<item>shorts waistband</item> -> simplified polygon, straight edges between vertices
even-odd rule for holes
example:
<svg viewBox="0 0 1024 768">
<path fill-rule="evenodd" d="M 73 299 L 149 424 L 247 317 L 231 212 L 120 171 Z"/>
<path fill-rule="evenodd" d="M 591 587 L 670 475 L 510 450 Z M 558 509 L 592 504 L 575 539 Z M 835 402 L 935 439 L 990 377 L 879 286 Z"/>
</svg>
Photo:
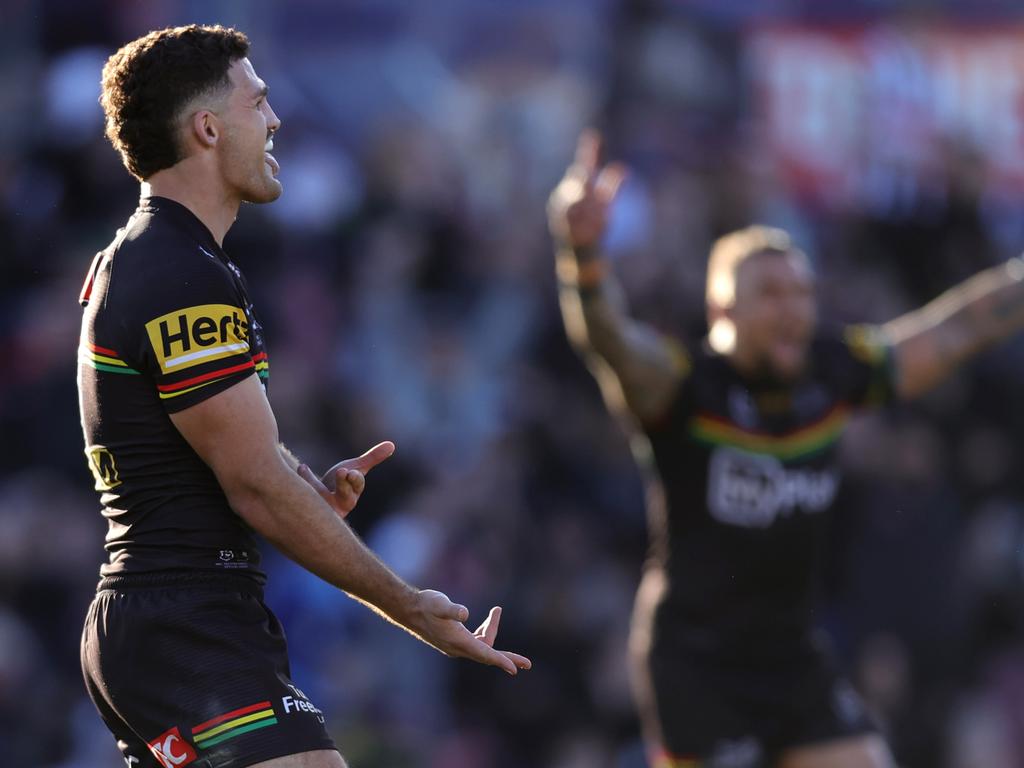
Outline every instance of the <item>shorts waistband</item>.
<svg viewBox="0 0 1024 768">
<path fill-rule="evenodd" d="M 145 590 L 175 588 L 205 588 L 223 591 L 243 591 L 259 597 L 263 596 L 263 583 L 254 578 L 238 574 L 183 571 L 181 572 L 160 572 L 114 575 L 102 577 L 97 585 L 97 592 L 108 590 L 120 591 L 133 590 Z"/>
</svg>

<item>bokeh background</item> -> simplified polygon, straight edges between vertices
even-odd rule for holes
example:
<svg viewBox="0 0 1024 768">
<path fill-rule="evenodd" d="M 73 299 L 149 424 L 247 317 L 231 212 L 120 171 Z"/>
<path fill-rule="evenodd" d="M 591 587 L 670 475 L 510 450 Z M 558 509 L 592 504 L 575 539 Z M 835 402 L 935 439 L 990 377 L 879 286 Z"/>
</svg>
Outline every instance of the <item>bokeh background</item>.
<svg viewBox="0 0 1024 768">
<path fill-rule="evenodd" d="M 224 245 L 247 273 L 269 332 L 272 401 L 287 444 L 321 469 L 384 438 L 397 442 L 397 455 L 370 475 L 368 491 L 350 521 L 389 564 L 417 584 L 443 589 L 481 618 L 492 603 L 505 606 L 501 643 L 532 656 L 536 669 L 515 679 L 440 657 L 278 556 L 270 555 L 268 598 L 289 631 L 295 680 L 328 715 L 330 728 L 353 766 L 639 768 L 643 759 L 623 658 L 630 604 L 646 549 L 642 484 L 627 445 L 561 330 L 543 204 L 586 124 L 606 131 L 609 155 L 627 161 L 633 172 L 616 208 L 607 244 L 638 316 L 692 340 L 702 335 L 704 260 L 713 237 L 752 220 L 788 227 L 819 267 L 825 322 L 885 321 L 1024 246 L 1024 8 L 1015 0 L 646 0 L 245 1 L 241 0 L 2 0 L 0 11 L 0 344 L 5 350 L 0 398 L 0 761 L 15 768 L 96 768 L 121 764 L 82 688 L 76 647 L 102 555 L 102 521 L 82 452 L 74 382 L 79 286 L 92 257 L 130 213 L 139 192 L 103 138 L 97 97 L 100 67 L 112 50 L 150 29 L 194 21 L 235 25 L 251 35 L 253 61 L 284 124 L 275 142 L 286 194 L 271 207 L 245 207 Z M 1016 768 L 1024 765 L 1024 475 L 1022 468 L 1024 343 L 1018 339 L 989 352 L 930 397 L 857 420 L 845 441 L 846 481 L 819 614 L 906 768 Z"/>
</svg>

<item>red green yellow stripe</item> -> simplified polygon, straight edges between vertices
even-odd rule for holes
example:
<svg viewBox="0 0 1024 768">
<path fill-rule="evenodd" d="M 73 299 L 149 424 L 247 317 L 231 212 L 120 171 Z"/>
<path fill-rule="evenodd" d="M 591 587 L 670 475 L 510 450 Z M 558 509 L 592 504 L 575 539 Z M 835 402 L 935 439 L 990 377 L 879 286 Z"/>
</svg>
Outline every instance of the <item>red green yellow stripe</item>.
<svg viewBox="0 0 1024 768">
<path fill-rule="evenodd" d="M 265 352 L 261 352 L 253 357 L 254 366 L 257 373 L 260 377 L 266 379 L 269 375 L 269 363 L 267 359 L 267 355 Z"/>
<path fill-rule="evenodd" d="M 114 350 L 87 342 L 79 348 L 79 357 L 80 361 L 100 371 L 123 374 L 138 375 L 139 371 L 132 368 L 123 361 Z"/>
<path fill-rule="evenodd" d="M 278 723 L 270 701 L 264 701 L 225 713 L 192 728 L 193 739 L 198 747 L 205 749 L 249 732 L 274 725 Z"/>
<path fill-rule="evenodd" d="M 195 390 L 231 375 L 254 367 L 253 361 L 249 360 L 244 363 L 210 372 L 175 383 L 157 385 L 160 399 L 166 399 L 178 396 Z"/>
<path fill-rule="evenodd" d="M 690 435 L 699 442 L 719 446 L 726 446 L 754 453 L 767 454 L 782 460 L 792 460 L 818 453 L 831 445 L 839 439 L 849 420 L 849 409 L 844 402 L 835 406 L 816 422 L 782 435 L 776 435 L 742 428 L 720 417 L 705 413 L 698 414 L 691 422 Z"/>
</svg>

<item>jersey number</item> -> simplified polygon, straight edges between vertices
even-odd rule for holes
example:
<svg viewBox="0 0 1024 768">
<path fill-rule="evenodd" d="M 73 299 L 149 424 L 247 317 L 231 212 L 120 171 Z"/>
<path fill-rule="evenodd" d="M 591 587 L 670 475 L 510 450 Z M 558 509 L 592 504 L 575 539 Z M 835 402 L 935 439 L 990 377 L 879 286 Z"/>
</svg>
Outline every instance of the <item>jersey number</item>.
<svg viewBox="0 0 1024 768">
<path fill-rule="evenodd" d="M 121 484 L 114 458 L 109 450 L 101 446 L 97 446 L 88 450 L 89 465 L 96 482 L 94 487 L 98 491 L 108 491 Z"/>
</svg>

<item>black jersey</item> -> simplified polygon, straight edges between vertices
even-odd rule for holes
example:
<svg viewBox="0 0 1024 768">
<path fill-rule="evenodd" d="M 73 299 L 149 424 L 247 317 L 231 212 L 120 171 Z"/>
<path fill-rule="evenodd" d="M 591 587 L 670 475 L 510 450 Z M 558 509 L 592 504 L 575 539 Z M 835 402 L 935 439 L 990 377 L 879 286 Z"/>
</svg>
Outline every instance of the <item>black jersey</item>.
<svg viewBox="0 0 1024 768">
<path fill-rule="evenodd" d="M 655 617 L 655 631 L 663 637 L 659 647 L 748 658 L 792 652 L 808 634 L 812 620 L 815 578 L 826 539 L 828 516 L 839 487 L 836 445 L 854 408 L 885 401 L 893 391 L 889 351 L 865 329 L 854 328 L 841 338 L 817 338 L 811 345 L 805 376 L 789 387 L 747 380 L 724 358 L 705 348 L 690 358 L 690 369 L 665 420 L 647 429 L 667 503 L 666 518 L 654 525 L 655 561 L 668 576 Z"/>
<path fill-rule="evenodd" d="M 93 263 L 81 296 L 84 309 L 79 351 L 78 378 L 80 409 L 87 456 L 109 525 L 105 544 L 110 560 L 100 569 L 103 575 L 171 570 L 236 570 L 262 578 L 253 533 L 232 510 L 214 474 L 174 427 L 168 415 L 197 404 L 255 373 L 265 382 L 270 372 L 263 337 L 241 272 L 220 248 L 207 228 L 186 207 L 162 197 L 143 198 L 131 219 Z"/>
</svg>

